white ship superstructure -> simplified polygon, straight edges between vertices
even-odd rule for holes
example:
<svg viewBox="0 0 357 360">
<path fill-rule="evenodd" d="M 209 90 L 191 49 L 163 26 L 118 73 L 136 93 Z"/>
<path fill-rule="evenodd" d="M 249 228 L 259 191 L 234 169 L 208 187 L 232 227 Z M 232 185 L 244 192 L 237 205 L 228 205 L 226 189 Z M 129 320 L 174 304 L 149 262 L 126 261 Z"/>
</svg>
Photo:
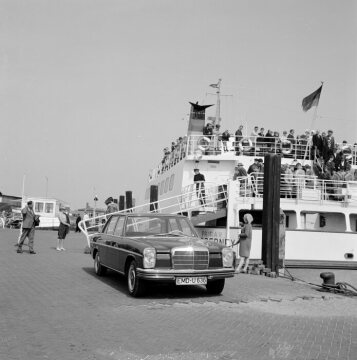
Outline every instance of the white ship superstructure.
<svg viewBox="0 0 357 360">
<path fill-rule="evenodd" d="M 188 215 L 194 223 L 202 236 L 212 238 L 218 241 L 234 240 L 237 235 L 240 221 L 245 213 L 250 212 L 254 218 L 252 258 L 261 258 L 261 224 L 263 200 L 263 172 L 257 172 L 233 180 L 236 165 L 241 163 L 246 170 L 258 159 L 264 160 L 264 156 L 269 153 L 282 155 L 281 163 L 289 166 L 299 163 L 314 168 L 315 154 L 309 141 L 294 141 L 243 136 L 238 138 L 233 134 L 225 146 L 219 134 L 220 114 L 220 90 L 221 80 L 217 85 L 217 102 L 216 117 L 210 119 L 214 130 L 209 136 L 203 134 L 206 123 L 205 109 L 212 105 L 202 105 L 191 103 L 190 119 L 187 133 L 150 173 L 144 199 L 140 199 L 139 203 L 146 204 L 150 203 L 150 185 L 158 185 L 158 211 L 180 212 Z M 307 261 L 317 263 L 334 262 L 343 266 L 357 266 L 357 147 L 346 143 L 341 151 L 352 165 L 351 171 L 341 173 L 337 179 L 327 180 L 314 174 L 294 177 L 289 194 L 284 186 L 284 174 L 281 181 L 281 198 L 280 205 L 286 216 L 286 259 L 292 262 Z M 193 180 L 194 168 L 198 168 L 205 177 L 205 204 L 201 202 Z"/>
</svg>

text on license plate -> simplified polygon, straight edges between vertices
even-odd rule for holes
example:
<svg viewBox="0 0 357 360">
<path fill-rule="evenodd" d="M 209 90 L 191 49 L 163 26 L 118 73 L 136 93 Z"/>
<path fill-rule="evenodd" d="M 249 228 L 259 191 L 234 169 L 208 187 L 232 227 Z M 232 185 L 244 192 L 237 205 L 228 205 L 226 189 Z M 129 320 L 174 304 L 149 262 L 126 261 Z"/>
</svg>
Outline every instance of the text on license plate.
<svg viewBox="0 0 357 360">
<path fill-rule="evenodd" d="M 194 285 L 207 284 L 207 277 L 177 277 L 176 280 L 176 285 Z"/>
</svg>

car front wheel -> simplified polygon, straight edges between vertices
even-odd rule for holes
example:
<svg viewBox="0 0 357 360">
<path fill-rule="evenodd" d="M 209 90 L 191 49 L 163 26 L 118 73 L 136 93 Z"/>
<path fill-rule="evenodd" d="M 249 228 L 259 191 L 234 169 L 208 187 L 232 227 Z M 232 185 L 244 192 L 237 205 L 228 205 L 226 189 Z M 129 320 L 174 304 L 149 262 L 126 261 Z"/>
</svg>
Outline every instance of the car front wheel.
<svg viewBox="0 0 357 360">
<path fill-rule="evenodd" d="M 212 295 L 219 295 L 223 291 L 225 284 L 225 279 L 221 279 L 217 280 L 213 280 L 208 282 L 206 286 L 207 292 Z"/>
<path fill-rule="evenodd" d="M 95 256 L 94 263 L 94 268 L 95 272 L 98 276 L 102 276 L 106 274 L 107 268 L 102 265 L 100 261 L 100 256 L 98 251 Z"/>
<path fill-rule="evenodd" d="M 137 266 L 135 261 L 133 260 L 130 264 L 127 275 L 127 279 L 128 291 L 130 295 L 134 297 L 138 297 L 142 295 L 144 293 L 145 289 L 145 285 L 144 281 L 138 278 L 137 275 Z"/>
</svg>

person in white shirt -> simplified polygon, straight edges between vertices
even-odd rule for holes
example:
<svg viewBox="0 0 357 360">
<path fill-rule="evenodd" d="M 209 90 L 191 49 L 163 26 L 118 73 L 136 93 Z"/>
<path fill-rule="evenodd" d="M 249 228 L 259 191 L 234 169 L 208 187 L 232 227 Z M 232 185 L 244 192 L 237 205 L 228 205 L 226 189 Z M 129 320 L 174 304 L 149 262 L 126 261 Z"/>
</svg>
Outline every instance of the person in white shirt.
<svg viewBox="0 0 357 360">
<path fill-rule="evenodd" d="M 60 225 L 58 231 L 57 247 L 56 250 L 59 251 L 64 251 L 65 249 L 63 245 L 64 245 L 64 240 L 70 229 L 70 221 L 68 211 L 65 207 L 60 207 L 60 212 L 58 216 L 60 223 Z"/>
</svg>

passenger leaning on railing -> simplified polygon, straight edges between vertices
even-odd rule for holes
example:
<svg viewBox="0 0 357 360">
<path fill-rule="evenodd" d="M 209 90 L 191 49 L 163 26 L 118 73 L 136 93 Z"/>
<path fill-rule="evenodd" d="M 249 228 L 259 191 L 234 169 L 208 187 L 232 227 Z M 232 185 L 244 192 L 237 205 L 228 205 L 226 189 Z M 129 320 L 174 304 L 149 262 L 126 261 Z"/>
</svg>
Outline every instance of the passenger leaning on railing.
<svg viewBox="0 0 357 360">
<path fill-rule="evenodd" d="M 247 172 L 244 167 L 243 163 L 239 162 L 235 168 L 234 174 L 233 176 L 233 180 L 235 180 L 240 177 L 245 177 L 247 176 Z"/>
<path fill-rule="evenodd" d="M 235 133 L 235 149 L 236 155 L 240 155 L 240 151 L 239 144 L 243 138 L 243 125 L 240 125 L 236 132 Z"/>
<path fill-rule="evenodd" d="M 221 138 L 223 146 L 223 150 L 224 152 L 228 152 L 227 143 L 229 141 L 230 137 L 229 131 L 227 130 L 226 130 L 222 133 Z"/>
<path fill-rule="evenodd" d="M 296 169 L 294 173 L 294 195 L 295 193 L 297 198 L 301 198 L 301 192 L 302 190 L 305 186 L 305 172 L 303 168 L 302 167 L 301 163 L 297 163 L 296 165 Z"/>
<path fill-rule="evenodd" d="M 288 164 L 283 164 L 281 167 L 281 195 L 284 195 L 285 198 L 292 198 L 293 185 L 294 179 L 293 173 Z"/>
</svg>

